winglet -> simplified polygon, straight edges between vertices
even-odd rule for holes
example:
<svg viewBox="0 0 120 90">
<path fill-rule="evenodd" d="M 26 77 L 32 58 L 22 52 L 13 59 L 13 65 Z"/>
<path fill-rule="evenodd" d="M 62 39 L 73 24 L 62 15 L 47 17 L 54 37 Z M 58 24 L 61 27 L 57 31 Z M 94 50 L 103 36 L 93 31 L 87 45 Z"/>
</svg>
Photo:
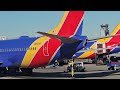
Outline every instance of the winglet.
<svg viewBox="0 0 120 90">
<path fill-rule="evenodd" d="M 120 22 L 115 28 L 110 35 L 113 35 L 120 34 Z"/>
</svg>

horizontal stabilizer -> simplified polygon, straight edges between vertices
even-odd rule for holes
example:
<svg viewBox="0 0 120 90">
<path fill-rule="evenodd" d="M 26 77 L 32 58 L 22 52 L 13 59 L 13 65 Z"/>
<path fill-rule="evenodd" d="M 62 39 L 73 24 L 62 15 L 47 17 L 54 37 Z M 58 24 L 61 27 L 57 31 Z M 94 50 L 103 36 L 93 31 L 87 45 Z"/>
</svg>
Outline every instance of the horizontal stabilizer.
<svg viewBox="0 0 120 90">
<path fill-rule="evenodd" d="M 120 36 L 120 34 L 115 34 L 117 35 L 108 36 L 97 38 L 93 39 L 89 39 L 88 41 L 92 41 L 100 39 L 108 38 L 118 36 Z"/>
<path fill-rule="evenodd" d="M 61 42 L 65 43 L 69 43 L 82 42 L 82 40 L 78 40 L 73 38 L 69 38 L 61 36 L 50 34 L 43 32 L 36 32 L 38 33 L 48 37 L 55 38 L 61 40 Z"/>
</svg>

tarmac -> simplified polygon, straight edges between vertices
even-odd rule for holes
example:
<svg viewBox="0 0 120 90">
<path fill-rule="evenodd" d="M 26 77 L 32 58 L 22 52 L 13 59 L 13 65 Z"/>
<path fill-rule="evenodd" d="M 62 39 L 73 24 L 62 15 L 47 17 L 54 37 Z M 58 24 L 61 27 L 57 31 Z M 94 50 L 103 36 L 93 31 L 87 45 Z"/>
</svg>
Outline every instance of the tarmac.
<svg viewBox="0 0 120 90">
<path fill-rule="evenodd" d="M 38 68 L 33 70 L 33 75 L 31 76 L 13 75 L 1 76 L 0 79 L 73 79 L 72 75 L 71 77 L 71 72 L 67 73 L 68 72 L 64 72 L 64 68 L 65 69 L 62 65 L 62 67 L 56 66 L 58 67 L 51 67 L 43 69 L 42 68 Z M 101 65 L 97 66 L 94 64 L 85 64 L 84 63 L 85 69 L 86 67 L 85 72 L 75 72 L 74 75 L 74 79 L 120 79 L 120 70 L 112 71 L 114 70 L 108 70 L 108 69 L 106 65 Z"/>
</svg>

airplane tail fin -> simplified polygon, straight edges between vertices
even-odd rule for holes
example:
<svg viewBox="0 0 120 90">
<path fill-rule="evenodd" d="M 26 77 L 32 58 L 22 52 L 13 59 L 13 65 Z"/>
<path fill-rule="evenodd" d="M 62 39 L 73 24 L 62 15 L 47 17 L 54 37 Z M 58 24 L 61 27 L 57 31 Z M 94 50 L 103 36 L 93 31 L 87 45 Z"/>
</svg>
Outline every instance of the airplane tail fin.
<svg viewBox="0 0 120 90">
<path fill-rule="evenodd" d="M 117 37 L 112 37 L 108 40 L 107 45 L 109 45 L 113 44 L 113 41 L 115 45 L 116 44 L 120 42 L 120 36 L 115 36 Z M 112 36 L 113 35 L 120 35 L 120 22 L 115 28 L 110 35 Z"/>
<path fill-rule="evenodd" d="M 63 16 L 60 22 L 57 26 L 57 27 L 50 31 L 49 34 L 59 35 L 60 36 L 71 37 L 76 35 L 80 36 L 82 32 L 83 20 L 84 15 L 84 11 L 65 11 Z"/>
<path fill-rule="evenodd" d="M 110 36 L 120 34 L 120 22 L 115 28 L 110 35 Z"/>
</svg>

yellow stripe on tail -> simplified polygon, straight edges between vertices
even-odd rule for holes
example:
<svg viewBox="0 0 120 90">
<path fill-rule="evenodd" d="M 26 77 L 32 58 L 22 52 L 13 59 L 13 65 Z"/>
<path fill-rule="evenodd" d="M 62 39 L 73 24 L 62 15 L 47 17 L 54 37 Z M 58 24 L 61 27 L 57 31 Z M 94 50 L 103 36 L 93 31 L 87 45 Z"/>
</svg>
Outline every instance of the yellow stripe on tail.
<svg viewBox="0 0 120 90">
<path fill-rule="evenodd" d="M 49 34 L 52 34 L 57 35 L 60 29 L 64 23 L 65 20 L 69 12 L 70 11 L 65 11 L 63 17 L 62 15 L 62 19 L 61 19 L 59 24 L 53 29 L 49 31 Z"/>
</svg>

